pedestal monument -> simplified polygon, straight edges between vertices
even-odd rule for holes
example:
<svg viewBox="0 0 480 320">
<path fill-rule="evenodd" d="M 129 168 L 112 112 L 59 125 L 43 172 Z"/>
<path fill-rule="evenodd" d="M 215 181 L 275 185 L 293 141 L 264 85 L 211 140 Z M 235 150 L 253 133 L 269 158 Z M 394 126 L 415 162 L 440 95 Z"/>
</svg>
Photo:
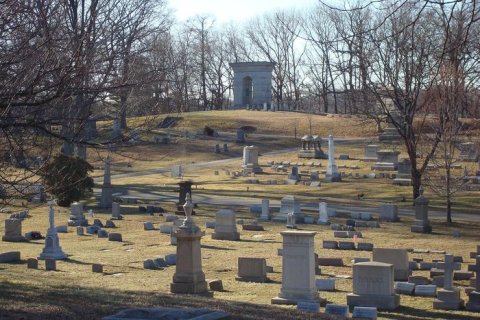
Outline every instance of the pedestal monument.
<svg viewBox="0 0 480 320">
<path fill-rule="evenodd" d="M 48 203 L 49 207 L 49 227 L 45 239 L 45 246 L 43 250 L 38 259 L 45 260 L 49 259 L 50 260 L 61 260 L 66 258 L 66 256 L 63 252 L 59 244 L 59 240 L 58 236 L 57 231 L 54 224 L 54 212 L 53 208 L 54 202 L 52 201 Z"/>
</svg>

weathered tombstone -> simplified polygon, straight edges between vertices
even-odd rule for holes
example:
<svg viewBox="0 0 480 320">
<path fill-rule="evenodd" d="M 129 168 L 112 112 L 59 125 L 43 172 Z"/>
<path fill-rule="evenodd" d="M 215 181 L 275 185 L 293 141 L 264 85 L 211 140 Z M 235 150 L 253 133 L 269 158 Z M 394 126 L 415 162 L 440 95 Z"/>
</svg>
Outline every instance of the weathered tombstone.
<svg viewBox="0 0 480 320">
<path fill-rule="evenodd" d="M 2 241 L 11 242 L 17 242 L 26 241 L 26 239 L 22 234 L 22 221 L 23 220 L 19 219 L 10 218 L 5 220 L 5 232 L 3 237 L 2 235 Z"/>
<path fill-rule="evenodd" d="M 378 150 L 377 153 L 377 161 L 371 168 L 372 170 L 383 171 L 395 171 L 397 170 L 398 160 L 398 156 L 400 152 L 396 150 Z"/>
<path fill-rule="evenodd" d="M 77 225 L 76 230 L 77 235 L 82 236 L 84 235 L 84 231 L 85 231 L 83 226 L 78 226 Z"/>
<path fill-rule="evenodd" d="M 109 233 L 108 236 L 108 240 L 111 241 L 120 242 L 124 241 L 122 239 L 122 234 L 120 233 Z"/>
<path fill-rule="evenodd" d="M 123 216 L 121 214 L 121 209 L 120 204 L 116 202 L 112 202 L 112 213 L 111 220 L 119 220 L 123 219 Z"/>
<path fill-rule="evenodd" d="M 476 275 L 475 286 L 475 290 L 471 292 L 470 292 L 468 301 L 466 304 L 466 309 L 470 311 L 480 312 L 480 255 L 476 255 L 476 262 L 475 271 Z"/>
<path fill-rule="evenodd" d="M 258 282 L 265 282 L 268 280 L 267 277 L 266 262 L 265 258 L 260 258 L 238 257 L 238 276 L 236 279 L 241 281 Z"/>
<path fill-rule="evenodd" d="M 328 304 L 326 304 L 325 310 L 325 314 L 341 316 L 342 317 L 348 317 L 349 313 L 349 309 L 348 305 Z"/>
<path fill-rule="evenodd" d="M 392 264 L 383 263 L 373 261 L 375 262 L 368 262 L 358 263 L 353 265 L 353 293 L 347 295 L 347 303 L 350 307 L 354 306 L 375 307 L 384 310 L 394 310 L 400 305 L 400 296 L 394 293 L 394 268 Z"/>
<path fill-rule="evenodd" d="M 103 273 L 103 265 L 101 264 L 92 264 L 92 272 L 95 273 Z"/>
<path fill-rule="evenodd" d="M 394 177 L 393 184 L 396 185 L 407 186 L 411 186 L 411 169 L 412 171 L 411 161 L 408 159 L 404 159 L 397 164 L 397 169 L 398 171 L 395 178 Z"/>
<path fill-rule="evenodd" d="M 380 220 L 385 221 L 391 222 L 395 222 L 399 220 L 398 217 L 398 207 L 395 205 L 386 204 L 388 205 L 382 205 L 380 208 Z"/>
<path fill-rule="evenodd" d="M 229 144 L 224 143 L 223 146 L 223 151 L 224 153 L 228 153 L 229 152 L 228 145 Z"/>
<path fill-rule="evenodd" d="M 295 216 L 296 222 L 299 223 L 303 222 L 304 215 L 303 214 L 301 210 L 300 203 L 296 198 L 295 196 L 286 196 L 281 199 L 281 204 L 279 212 L 272 220 L 272 221 L 279 222 L 286 222 L 288 213 L 293 212 Z"/>
<path fill-rule="evenodd" d="M 219 144 L 216 144 L 214 148 L 214 153 L 221 153 L 220 146 Z"/>
<path fill-rule="evenodd" d="M 363 307 L 355 306 L 352 313 L 352 317 L 353 319 L 372 320 L 376 320 L 377 318 L 377 308 L 373 307 Z"/>
<path fill-rule="evenodd" d="M 258 147 L 254 146 L 245 146 L 243 150 L 243 158 L 242 167 L 244 171 L 245 172 L 249 172 L 258 173 L 262 172 L 262 170 L 258 163 Z"/>
<path fill-rule="evenodd" d="M 320 202 L 318 205 L 318 217 L 317 224 L 320 224 L 325 225 L 330 224 L 330 220 L 329 222 L 328 217 L 327 203 L 325 202 Z"/>
<path fill-rule="evenodd" d="M 54 224 L 54 212 L 53 207 L 54 203 L 49 201 L 49 227 L 45 239 L 45 245 L 43 250 L 38 259 L 45 260 L 58 260 L 65 259 L 66 255 L 63 253 L 62 249 L 59 244 L 59 240 L 58 236 L 57 231 Z"/>
<path fill-rule="evenodd" d="M 415 288 L 415 294 L 416 296 L 435 297 L 436 295 L 437 290 L 437 286 L 435 285 L 416 285 Z"/>
<path fill-rule="evenodd" d="M 295 229 L 296 228 L 295 221 L 295 216 L 293 212 L 291 212 L 287 214 L 287 222 L 286 227 L 291 229 Z"/>
<path fill-rule="evenodd" d="M 315 285 L 315 267 L 314 244 L 314 238 L 316 233 L 311 231 L 282 231 L 281 234 L 283 238 L 282 263 L 282 286 L 278 297 L 272 299 L 272 304 L 297 304 L 300 300 L 317 301 L 320 299 Z"/>
<path fill-rule="evenodd" d="M 464 142 L 466 143 L 461 143 L 459 146 L 460 152 L 459 159 L 463 161 L 469 161 L 474 162 L 478 160 L 479 154 L 478 147 L 472 142 Z"/>
<path fill-rule="evenodd" d="M 67 221 L 68 226 L 88 226 L 88 221 L 85 217 L 83 211 L 83 206 L 81 203 L 77 202 L 73 202 L 70 206 L 71 213 L 68 222 Z"/>
<path fill-rule="evenodd" d="M 151 221 L 147 221 L 143 223 L 144 227 L 144 230 L 147 231 L 154 230 L 154 226 L 152 222 Z"/>
<path fill-rule="evenodd" d="M 373 256 L 372 260 L 374 261 L 388 263 L 394 265 L 394 281 L 408 281 L 408 278 L 412 272 L 409 270 L 408 253 L 406 249 L 382 248 L 373 248 Z"/>
<path fill-rule="evenodd" d="M 34 258 L 29 258 L 27 261 L 27 268 L 30 269 L 38 269 L 38 260 Z"/>
<path fill-rule="evenodd" d="M 414 223 L 411 227 L 411 232 L 422 233 L 432 233 L 432 228 L 429 221 L 428 216 L 428 208 L 429 200 L 423 196 L 423 189 L 421 186 L 419 190 L 420 195 L 414 200 L 415 210 L 415 219 Z"/>
<path fill-rule="evenodd" d="M 298 171 L 298 167 L 296 166 L 292 166 L 291 169 L 291 174 L 288 175 L 288 179 L 297 182 L 301 180 L 299 179 L 301 179 Z"/>
<path fill-rule="evenodd" d="M 378 159 L 377 156 L 377 152 L 379 149 L 379 145 L 366 145 L 364 151 L 364 161 L 375 161 L 375 163 Z"/>
<path fill-rule="evenodd" d="M 326 173 L 326 181 L 332 182 L 336 182 L 341 181 L 341 176 L 338 171 L 337 169 L 337 165 L 335 164 L 334 151 L 334 145 L 333 136 L 329 134 L 328 147 L 329 147 L 328 154 L 328 163 Z"/>
<path fill-rule="evenodd" d="M 111 208 L 112 206 L 112 195 L 111 174 L 110 169 L 111 161 L 110 156 L 107 156 L 105 160 L 104 173 L 103 182 L 101 192 L 101 197 L 100 206 L 103 208 Z"/>
<path fill-rule="evenodd" d="M 21 256 L 20 251 L 8 251 L 10 252 L 6 252 L 0 253 L 0 263 L 16 263 L 21 261 Z"/>
<path fill-rule="evenodd" d="M 174 177 L 182 177 L 183 174 L 182 165 L 175 165 L 171 167 L 171 176 Z"/>
<path fill-rule="evenodd" d="M 453 286 L 454 260 L 453 255 L 447 254 L 444 258 L 444 274 L 443 289 L 437 290 L 437 299 L 434 300 L 433 305 L 433 309 L 456 310 L 464 306 L 464 301 L 460 297 L 460 289 Z"/>
<path fill-rule="evenodd" d="M 200 240 L 203 235 L 199 227 L 195 225 L 192 216 L 193 206 L 190 194 L 187 194 L 185 201 L 184 208 L 186 217 L 181 226 L 174 232 L 177 239 L 176 266 L 176 270 L 170 288 L 171 293 L 192 294 L 202 294 L 207 292 L 208 288 L 202 268 L 201 259 L 201 249 Z"/>
<path fill-rule="evenodd" d="M 335 291 L 335 278 L 330 278 L 326 279 L 316 279 L 316 282 L 315 280 L 317 290 L 322 291 Z"/>
<path fill-rule="evenodd" d="M 236 225 L 236 216 L 234 211 L 229 209 L 220 209 L 216 214 L 215 230 L 212 235 L 212 239 L 221 240 L 228 240 L 235 241 L 240 239 L 240 235 L 237 230 Z"/>
<path fill-rule="evenodd" d="M 245 134 L 244 130 L 240 129 L 238 129 L 236 133 L 236 143 L 241 144 L 245 143 Z"/>
<path fill-rule="evenodd" d="M 270 220 L 269 202 L 269 199 L 262 199 L 262 212 L 261 210 L 260 220 L 262 220 L 266 221 Z"/>
<path fill-rule="evenodd" d="M 45 270 L 48 271 L 56 271 L 56 260 L 54 259 L 45 259 Z"/>
</svg>

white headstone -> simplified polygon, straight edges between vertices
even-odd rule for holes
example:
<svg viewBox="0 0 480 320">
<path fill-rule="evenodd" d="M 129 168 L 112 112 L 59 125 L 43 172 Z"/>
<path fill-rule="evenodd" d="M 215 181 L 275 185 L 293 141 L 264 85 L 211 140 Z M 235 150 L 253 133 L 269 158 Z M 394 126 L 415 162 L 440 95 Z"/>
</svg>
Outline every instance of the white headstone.
<svg viewBox="0 0 480 320">
<path fill-rule="evenodd" d="M 59 240 L 58 236 L 57 231 L 54 224 L 54 212 L 53 207 L 54 203 L 49 201 L 49 227 L 46 234 L 45 239 L 45 245 L 43 250 L 38 259 L 46 260 L 48 259 L 52 260 L 56 260 L 65 259 L 66 255 L 63 253 L 62 249 L 59 244 Z"/>
<path fill-rule="evenodd" d="M 319 217 L 317 223 L 318 224 L 324 225 L 329 224 L 329 219 L 327 209 L 327 203 L 325 202 L 320 202 L 319 205 Z"/>
<path fill-rule="evenodd" d="M 261 220 L 265 220 L 266 221 L 270 219 L 269 204 L 269 199 L 262 199 L 262 212 L 260 218 Z"/>
</svg>

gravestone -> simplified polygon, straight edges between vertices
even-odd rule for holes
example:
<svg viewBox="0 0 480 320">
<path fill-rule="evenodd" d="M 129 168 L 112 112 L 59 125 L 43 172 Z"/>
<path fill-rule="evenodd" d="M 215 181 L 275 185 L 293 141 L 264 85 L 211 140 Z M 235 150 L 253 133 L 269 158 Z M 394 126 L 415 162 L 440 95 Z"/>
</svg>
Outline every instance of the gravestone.
<svg viewBox="0 0 480 320">
<path fill-rule="evenodd" d="M 29 258 L 27 261 L 27 268 L 30 269 L 38 269 L 38 260 L 34 258 Z"/>
<path fill-rule="evenodd" d="M 334 150 L 334 143 L 333 136 L 329 134 L 328 146 L 329 150 L 328 151 L 328 163 L 326 173 L 326 181 L 333 182 L 337 182 L 341 181 L 341 176 L 339 172 L 338 171 L 336 163 L 335 165 Z"/>
<path fill-rule="evenodd" d="M 317 159 L 327 159 L 328 157 L 321 148 L 321 138 L 317 135 L 311 136 L 313 135 L 305 135 L 301 140 L 302 144 L 302 148 L 298 151 L 298 158 Z"/>
<path fill-rule="evenodd" d="M 475 289 L 468 295 L 469 299 L 466 305 L 466 309 L 470 311 L 480 312 L 480 255 L 477 255 L 476 257 L 475 274 L 476 272 Z"/>
<path fill-rule="evenodd" d="M 83 206 L 81 203 L 77 202 L 73 202 L 70 206 L 71 213 L 68 222 L 67 221 L 68 226 L 88 226 L 88 221 L 85 217 L 83 211 Z"/>
<path fill-rule="evenodd" d="M 278 297 L 272 299 L 272 304 L 297 304 L 300 300 L 317 301 L 320 299 L 315 285 L 315 267 L 314 244 L 314 239 L 316 232 L 308 231 L 282 231 L 281 234 L 283 238 L 282 263 L 282 286 Z"/>
<path fill-rule="evenodd" d="M 173 165 L 171 168 L 171 177 L 173 177 L 178 178 L 183 176 L 183 174 L 182 165 Z"/>
<path fill-rule="evenodd" d="M 394 268 L 392 264 L 383 263 L 374 261 L 375 262 L 368 262 L 358 263 L 353 265 L 353 293 L 347 294 L 347 304 L 351 307 L 357 306 L 368 307 L 375 307 L 382 310 L 394 310 L 400 305 L 400 296 L 394 292 Z"/>
<path fill-rule="evenodd" d="M 253 172 L 254 173 L 258 173 L 262 172 L 262 170 L 258 163 L 258 147 L 254 146 L 245 146 L 243 149 L 243 158 L 242 167 L 244 171 L 249 173 Z"/>
<path fill-rule="evenodd" d="M 397 169 L 398 171 L 395 178 L 394 177 L 393 184 L 396 185 L 407 186 L 411 186 L 411 169 L 412 171 L 411 161 L 408 159 L 402 159 L 397 165 Z"/>
<path fill-rule="evenodd" d="M 336 282 L 334 278 L 330 278 L 326 279 L 316 279 L 315 283 L 316 285 L 317 290 L 322 291 L 335 291 L 335 282 Z"/>
<path fill-rule="evenodd" d="M 398 215 L 398 207 L 395 205 L 385 204 L 387 205 L 382 205 L 380 208 L 380 220 L 390 222 L 395 222 L 399 220 Z"/>
<path fill-rule="evenodd" d="M 223 146 L 223 151 L 224 153 L 228 153 L 229 152 L 228 145 L 229 144 L 224 143 Z"/>
<path fill-rule="evenodd" d="M 115 223 L 111 220 L 106 220 L 105 224 L 105 228 L 116 228 L 116 227 Z"/>
<path fill-rule="evenodd" d="M 268 280 L 267 277 L 266 262 L 265 258 L 258 258 L 242 257 L 238 257 L 238 277 L 235 279 L 240 281 L 257 282 L 265 282 Z"/>
<path fill-rule="evenodd" d="M 112 213 L 111 220 L 119 220 L 123 219 L 123 216 L 121 214 L 121 209 L 120 204 L 116 202 L 112 202 Z"/>
<path fill-rule="evenodd" d="M 310 313 L 319 313 L 320 311 L 320 303 L 312 301 L 298 301 L 297 306 L 297 310 Z"/>
<path fill-rule="evenodd" d="M 270 218 L 269 203 L 269 199 L 262 199 L 262 205 L 260 219 L 261 220 L 267 221 L 270 220 L 271 216 Z"/>
<path fill-rule="evenodd" d="M 236 228 L 236 216 L 234 211 L 229 209 L 221 209 L 216 213 L 215 230 L 212 235 L 212 239 L 221 240 L 229 240 L 233 241 L 240 240 L 240 235 Z"/>
<path fill-rule="evenodd" d="M 378 160 L 377 156 L 377 152 L 379 149 L 379 145 L 366 145 L 364 151 L 364 161 L 372 161 L 376 162 Z"/>
<path fill-rule="evenodd" d="M 319 217 L 317 221 L 317 224 L 323 225 L 327 225 L 330 224 L 328 215 L 327 204 L 326 202 L 320 202 L 319 205 Z"/>
<path fill-rule="evenodd" d="M 301 180 L 299 179 L 301 179 L 298 171 L 298 167 L 296 166 L 292 166 L 291 169 L 291 174 L 288 175 L 288 179 L 297 182 Z"/>
<path fill-rule="evenodd" d="M 353 319 L 372 320 L 376 320 L 378 312 L 377 313 L 377 308 L 373 307 L 363 307 L 355 306 L 352 313 L 352 317 Z"/>
<path fill-rule="evenodd" d="M 56 260 L 54 259 L 45 259 L 45 270 L 48 271 L 56 271 Z"/>
<path fill-rule="evenodd" d="M 49 227 L 46 234 L 45 239 L 45 245 L 43 250 L 38 259 L 45 260 L 58 260 L 65 259 L 66 255 L 63 253 L 62 249 L 59 244 L 59 240 L 58 236 L 57 231 L 54 224 L 54 212 L 53 207 L 54 203 L 49 201 Z"/>
<path fill-rule="evenodd" d="M 77 235 L 82 236 L 84 235 L 85 229 L 83 226 L 78 226 L 77 225 L 76 230 Z"/>
<path fill-rule="evenodd" d="M 408 281 L 408 278 L 412 272 L 409 270 L 408 253 L 406 249 L 382 248 L 374 248 L 372 256 L 373 256 L 372 260 L 374 261 L 388 263 L 394 265 L 394 281 Z"/>
<path fill-rule="evenodd" d="M 236 143 L 241 144 L 245 143 L 245 134 L 244 130 L 240 129 L 237 129 L 236 136 Z"/>
<path fill-rule="evenodd" d="M 193 206 L 190 195 L 188 193 L 185 200 L 184 208 L 186 217 L 180 227 L 174 232 L 177 239 L 176 264 L 176 270 L 170 288 L 171 293 L 190 294 L 202 294 L 206 293 L 208 289 L 207 283 L 205 280 L 205 275 L 202 270 L 201 249 L 200 241 L 203 234 L 199 227 L 195 223 L 192 217 Z M 168 264 L 167 257 L 164 258 Z"/>
<path fill-rule="evenodd" d="M 11 242 L 19 242 L 26 241 L 26 239 L 22 234 L 22 219 L 18 219 L 10 218 L 5 220 L 5 232 L 3 237 L 2 235 L 2 241 Z"/>
<path fill-rule="evenodd" d="M 216 144 L 214 148 L 214 153 L 221 153 L 220 146 L 219 144 Z"/>
<path fill-rule="evenodd" d="M 301 210 L 300 203 L 296 198 L 295 196 L 289 195 L 291 196 L 286 196 L 281 199 L 281 204 L 279 212 L 277 215 L 276 214 L 272 220 L 272 221 L 277 222 L 286 222 L 288 213 L 292 212 L 294 213 L 296 222 L 299 223 L 303 222 L 304 216 Z"/>
<path fill-rule="evenodd" d="M 287 214 L 287 222 L 286 227 L 290 229 L 294 229 L 296 228 L 295 221 L 295 217 L 293 212 L 291 212 Z"/>
<path fill-rule="evenodd" d="M 112 206 L 112 195 L 111 174 L 110 169 L 111 161 L 110 156 L 107 156 L 105 160 L 104 173 L 103 182 L 101 192 L 101 196 L 100 207 L 105 208 L 111 208 Z"/>
<path fill-rule="evenodd" d="M 342 317 L 348 317 L 349 313 L 349 309 L 348 305 L 328 304 L 326 304 L 325 310 L 325 314 L 341 316 Z"/>
<path fill-rule="evenodd" d="M 121 124 L 120 119 L 116 118 L 113 120 L 112 131 L 112 137 L 113 139 L 117 139 L 121 137 Z"/>
<path fill-rule="evenodd" d="M 371 168 L 372 170 L 383 171 L 395 171 L 397 170 L 398 160 L 398 156 L 400 152 L 396 150 L 378 150 L 377 153 L 377 161 Z"/>
<path fill-rule="evenodd" d="M 411 232 L 420 233 L 432 233 L 432 228 L 429 221 L 428 216 L 428 207 L 429 201 L 423 194 L 424 189 L 421 186 L 419 190 L 420 195 L 414 200 L 415 210 L 415 219 L 414 223 L 411 227 Z"/>
<path fill-rule="evenodd" d="M 464 301 L 460 297 L 460 289 L 453 286 L 454 260 L 454 256 L 449 254 L 445 254 L 444 260 L 443 271 L 444 269 L 443 289 L 437 290 L 437 299 L 434 300 L 433 305 L 433 309 L 456 310 L 460 309 L 464 305 Z"/>
<path fill-rule="evenodd" d="M 459 159 L 463 161 L 475 162 L 478 161 L 479 154 L 478 149 L 478 148 L 475 143 L 471 142 L 464 142 L 466 143 L 461 143 L 459 146 L 460 152 Z"/>
</svg>

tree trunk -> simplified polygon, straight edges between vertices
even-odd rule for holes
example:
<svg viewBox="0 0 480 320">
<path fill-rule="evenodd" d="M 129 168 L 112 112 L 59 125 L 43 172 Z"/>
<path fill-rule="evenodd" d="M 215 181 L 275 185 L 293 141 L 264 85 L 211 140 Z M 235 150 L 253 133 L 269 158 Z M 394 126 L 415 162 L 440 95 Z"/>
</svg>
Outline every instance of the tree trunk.
<svg viewBox="0 0 480 320">
<path fill-rule="evenodd" d="M 127 100 L 127 96 L 123 94 L 120 97 L 120 106 L 119 104 L 120 110 L 120 115 L 119 113 L 120 119 L 120 128 L 123 129 L 127 129 L 127 123 L 126 118 L 127 114 L 126 110 Z"/>
</svg>

